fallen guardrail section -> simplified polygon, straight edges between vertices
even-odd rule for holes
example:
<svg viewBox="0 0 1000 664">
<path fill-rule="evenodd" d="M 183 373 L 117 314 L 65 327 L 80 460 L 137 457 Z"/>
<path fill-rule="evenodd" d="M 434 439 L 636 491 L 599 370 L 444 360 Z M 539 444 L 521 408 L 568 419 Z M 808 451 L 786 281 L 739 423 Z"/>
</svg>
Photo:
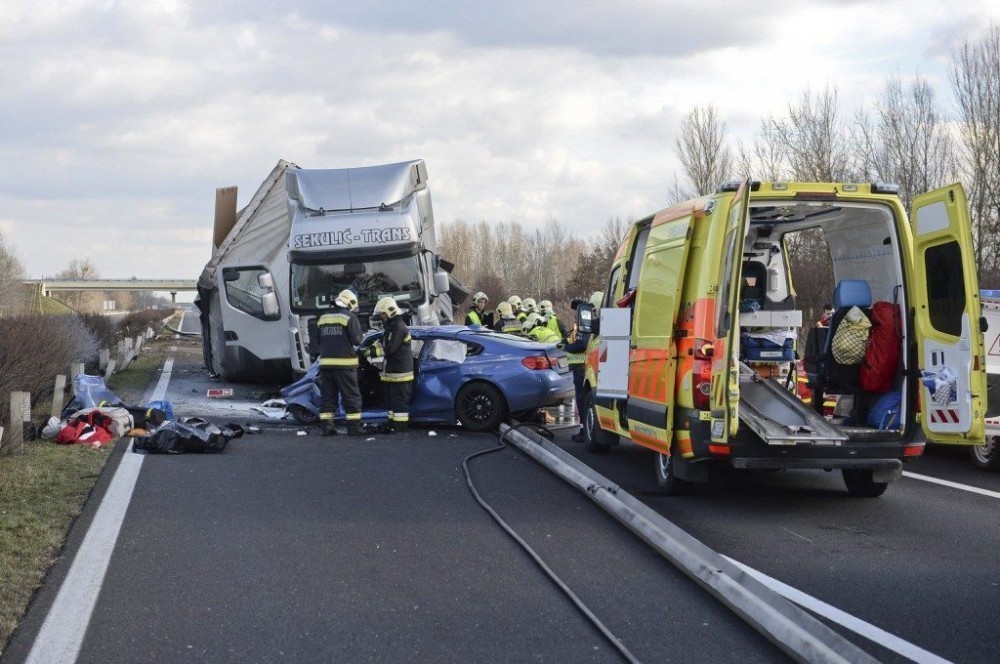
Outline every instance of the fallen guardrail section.
<svg viewBox="0 0 1000 664">
<path fill-rule="evenodd" d="M 879 661 L 793 603 L 774 592 L 713 550 L 571 455 L 533 431 L 518 427 L 501 424 L 502 437 L 586 495 L 792 658 L 802 662 L 859 664 Z"/>
</svg>

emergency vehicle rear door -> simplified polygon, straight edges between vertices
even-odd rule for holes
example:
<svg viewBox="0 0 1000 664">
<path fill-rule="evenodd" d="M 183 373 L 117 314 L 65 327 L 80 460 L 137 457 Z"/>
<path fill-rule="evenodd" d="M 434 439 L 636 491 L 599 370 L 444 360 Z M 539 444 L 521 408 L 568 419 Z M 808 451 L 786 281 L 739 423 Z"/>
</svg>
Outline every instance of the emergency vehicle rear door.
<svg viewBox="0 0 1000 664">
<path fill-rule="evenodd" d="M 711 392 L 711 439 L 715 442 L 727 442 L 730 436 L 735 436 L 739 426 L 738 410 L 740 393 L 738 352 L 739 332 L 739 293 L 742 259 L 749 220 L 749 206 L 750 184 L 747 180 L 740 187 L 731 200 L 722 252 L 716 297 L 716 342 L 713 349 Z"/>
<path fill-rule="evenodd" d="M 970 224 L 965 193 L 959 183 L 915 197 L 911 218 L 914 235 L 914 268 L 910 288 L 913 305 L 918 352 L 918 367 L 923 378 L 920 382 L 921 424 L 927 440 L 941 443 L 983 443 L 985 434 L 985 354 L 980 326 L 980 303 Z"/>
<path fill-rule="evenodd" d="M 595 394 L 598 404 L 606 408 L 611 408 L 614 401 L 627 399 L 628 394 L 629 360 L 632 308 L 605 308 L 601 310 L 598 355 L 597 384 Z"/>
<path fill-rule="evenodd" d="M 688 239 L 691 216 L 658 224 L 654 219 L 641 269 L 635 307 L 636 312 L 629 366 L 627 417 L 630 435 L 633 440 L 667 453 L 670 449 L 674 417 L 674 398 L 677 357 L 675 331 L 690 243 Z"/>
</svg>

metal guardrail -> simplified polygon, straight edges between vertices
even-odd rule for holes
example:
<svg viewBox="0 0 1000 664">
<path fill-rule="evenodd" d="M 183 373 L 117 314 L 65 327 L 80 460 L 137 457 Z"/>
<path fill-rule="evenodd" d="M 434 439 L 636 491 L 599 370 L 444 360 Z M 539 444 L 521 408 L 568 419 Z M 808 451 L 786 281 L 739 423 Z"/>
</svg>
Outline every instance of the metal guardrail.
<svg viewBox="0 0 1000 664">
<path fill-rule="evenodd" d="M 501 433 L 519 449 L 586 495 L 773 643 L 797 661 L 845 664 L 870 663 L 879 661 L 825 625 L 804 610 L 776 593 L 710 548 L 565 451 L 531 431 L 513 430 L 507 424 L 501 424 Z"/>
</svg>

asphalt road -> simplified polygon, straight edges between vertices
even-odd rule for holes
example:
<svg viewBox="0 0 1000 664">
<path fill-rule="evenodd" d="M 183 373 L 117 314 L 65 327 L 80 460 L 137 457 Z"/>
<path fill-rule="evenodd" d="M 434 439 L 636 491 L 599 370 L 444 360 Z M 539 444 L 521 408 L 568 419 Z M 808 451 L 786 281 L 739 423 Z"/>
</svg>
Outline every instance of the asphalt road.
<svg viewBox="0 0 1000 664">
<path fill-rule="evenodd" d="M 235 440 L 222 456 L 146 456 L 78 660 L 82 662 L 407 661 L 621 661 L 601 636 L 471 498 L 460 466 L 467 454 L 496 445 L 495 436 L 439 427 L 371 440 L 297 435 L 297 426 L 259 421 L 265 432 Z M 904 477 L 878 499 L 851 499 L 837 475 L 818 472 L 743 473 L 680 498 L 653 495 L 652 455 L 626 444 L 603 456 L 589 454 L 561 433 L 557 442 L 716 550 L 950 661 L 1000 662 L 1000 572 L 998 499 Z M 486 500 L 522 535 L 641 661 L 746 662 L 782 660 L 776 649 L 588 501 L 514 449 L 472 460 L 473 479 Z M 257 388 L 238 386 L 234 400 L 205 400 L 207 386 L 196 340 L 180 340 L 169 393 L 178 415 L 206 415 L 218 420 L 246 422 L 249 405 L 261 401 Z M 1000 492 L 1000 476 L 975 470 L 965 451 L 933 447 L 906 470 Z M 1 662 L 23 662 L 70 555 L 53 572 Z M 884 661 L 906 660 L 839 626 L 838 630 Z M 68 544 L 71 553 L 88 518 L 85 513 Z"/>
</svg>

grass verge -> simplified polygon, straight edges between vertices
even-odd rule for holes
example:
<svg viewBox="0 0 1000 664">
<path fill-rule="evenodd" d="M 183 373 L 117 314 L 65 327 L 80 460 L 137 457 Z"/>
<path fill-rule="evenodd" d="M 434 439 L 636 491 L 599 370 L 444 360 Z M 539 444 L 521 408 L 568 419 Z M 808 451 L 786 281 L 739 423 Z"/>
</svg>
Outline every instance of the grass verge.
<svg viewBox="0 0 1000 664">
<path fill-rule="evenodd" d="M 59 445 L 46 441 L 30 441 L 17 453 L 0 456 L 0 652 L 4 648 L 49 567 L 57 558 L 73 520 L 80 514 L 110 454 L 110 447 L 97 452 L 84 445 Z M 127 403 L 138 403 L 166 357 L 168 339 L 152 341 L 126 371 L 114 374 L 108 386 Z"/>
</svg>

